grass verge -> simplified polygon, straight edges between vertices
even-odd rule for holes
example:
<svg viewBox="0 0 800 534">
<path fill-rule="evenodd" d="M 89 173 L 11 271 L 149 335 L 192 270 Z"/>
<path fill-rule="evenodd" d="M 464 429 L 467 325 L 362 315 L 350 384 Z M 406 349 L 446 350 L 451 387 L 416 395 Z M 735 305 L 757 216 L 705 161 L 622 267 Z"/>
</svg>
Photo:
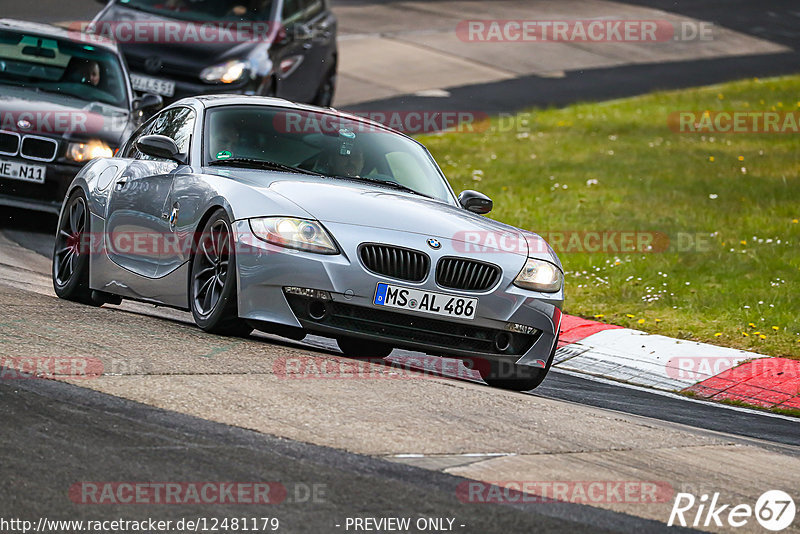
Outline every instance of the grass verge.
<svg viewBox="0 0 800 534">
<path fill-rule="evenodd" d="M 480 133 L 446 133 L 419 137 L 433 153 L 456 190 L 479 189 L 496 202 L 492 218 L 540 233 L 551 241 L 562 240 L 557 250 L 566 270 L 566 312 L 646 331 L 750 350 L 764 354 L 800 359 L 800 133 L 766 134 L 675 133 L 667 124 L 671 113 L 682 111 L 800 111 L 800 75 L 761 80 L 754 79 L 703 88 L 658 93 L 617 101 L 573 105 L 562 109 L 533 110 L 513 118 L 496 118 L 489 129 Z M 623 252 L 610 247 L 600 252 L 583 252 L 593 244 L 586 232 L 638 232 L 640 236 L 656 236 L 654 252 Z"/>
</svg>

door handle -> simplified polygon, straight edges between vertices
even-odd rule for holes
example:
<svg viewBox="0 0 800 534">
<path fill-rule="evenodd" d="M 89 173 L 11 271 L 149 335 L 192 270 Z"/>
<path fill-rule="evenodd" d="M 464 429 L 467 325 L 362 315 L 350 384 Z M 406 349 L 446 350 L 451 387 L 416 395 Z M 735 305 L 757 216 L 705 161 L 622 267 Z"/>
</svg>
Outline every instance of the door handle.
<svg viewBox="0 0 800 534">
<path fill-rule="evenodd" d="M 120 190 L 124 188 L 128 180 L 128 176 L 121 176 L 116 182 L 115 188 L 116 190 Z"/>
</svg>

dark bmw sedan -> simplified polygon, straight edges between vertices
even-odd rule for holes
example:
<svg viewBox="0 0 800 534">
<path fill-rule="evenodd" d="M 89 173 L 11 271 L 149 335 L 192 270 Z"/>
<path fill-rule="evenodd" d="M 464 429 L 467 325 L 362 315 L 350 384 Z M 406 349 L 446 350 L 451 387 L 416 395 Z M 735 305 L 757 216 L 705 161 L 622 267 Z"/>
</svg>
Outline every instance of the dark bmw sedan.
<svg viewBox="0 0 800 534">
<path fill-rule="evenodd" d="M 325 106 L 331 106 L 335 87 L 337 67 L 336 20 L 326 0 L 109 0 L 98 0 L 108 5 L 95 17 L 87 31 L 111 37 L 118 42 L 132 71 L 132 82 L 135 90 L 157 93 L 170 102 L 187 96 L 224 93 L 283 97 L 290 100 Z"/>
<path fill-rule="evenodd" d="M 79 38 L 66 30 L 47 25 L 4 19 L 0 19 L 0 205 L 18 207 L 58 213 L 68 186 L 81 167 L 87 162 L 98 157 L 110 157 L 137 126 L 163 103 L 160 97 L 150 94 L 135 99 L 122 56 L 114 44 L 98 38 Z"/>
</svg>

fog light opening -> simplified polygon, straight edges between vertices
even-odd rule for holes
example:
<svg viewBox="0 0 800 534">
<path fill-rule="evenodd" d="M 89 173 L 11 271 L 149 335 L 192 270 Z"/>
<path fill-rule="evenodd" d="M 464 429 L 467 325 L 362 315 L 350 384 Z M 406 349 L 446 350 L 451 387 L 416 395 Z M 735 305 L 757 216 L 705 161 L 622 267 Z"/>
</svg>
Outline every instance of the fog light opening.
<svg viewBox="0 0 800 534">
<path fill-rule="evenodd" d="M 505 332 L 499 332 L 495 338 L 495 347 L 498 352 L 504 352 L 509 349 L 512 340 L 511 335 Z"/>
<path fill-rule="evenodd" d="M 310 302 L 308 306 L 308 313 L 311 318 L 318 321 L 323 319 L 327 316 L 328 312 L 328 308 L 325 302 L 319 300 L 315 300 Z"/>
</svg>

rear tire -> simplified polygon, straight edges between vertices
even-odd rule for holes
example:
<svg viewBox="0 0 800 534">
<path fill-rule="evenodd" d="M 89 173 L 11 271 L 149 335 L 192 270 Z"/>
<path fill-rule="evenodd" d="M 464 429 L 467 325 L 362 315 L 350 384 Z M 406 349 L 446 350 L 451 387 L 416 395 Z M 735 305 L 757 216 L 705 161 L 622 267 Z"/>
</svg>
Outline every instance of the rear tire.
<svg viewBox="0 0 800 534">
<path fill-rule="evenodd" d="M 342 352 L 347 356 L 357 358 L 385 358 L 392 352 L 393 348 L 388 344 L 372 341 L 349 337 L 337 338 L 337 344 Z"/>
<path fill-rule="evenodd" d="M 52 277 L 55 294 L 60 298 L 95 306 L 101 305 L 102 301 L 95 301 L 92 297 L 92 292 L 89 286 L 89 256 L 91 249 L 89 241 L 91 237 L 90 228 L 90 214 L 86 197 L 82 190 L 78 189 L 69 196 L 58 223 L 52 263 Z"/>
<path fill-rule="evenodd" d="M 553 361 L 558 342 L 558 338 L 556 338 L 554 345 L 544 369 L 521 365 L 517 365 L 512 362 L 504 361 L 491 360 L 488 366 L 479 369 L 482 378 L 489 386 L 508 390 L 525 392 L 535 389 L 543 382 L 549 371 Z"/>
<path fill-rule="evenodd" d="M 189 303 L 195 323 L 203 330 L 210 333 L 229 336 L 248 336 L 254 329 L 238 316 L 235 246 L 230 222 L 224 210 L 220 209 L 211 215 L 193 249 L 189 281 Z"/>
</svg>

